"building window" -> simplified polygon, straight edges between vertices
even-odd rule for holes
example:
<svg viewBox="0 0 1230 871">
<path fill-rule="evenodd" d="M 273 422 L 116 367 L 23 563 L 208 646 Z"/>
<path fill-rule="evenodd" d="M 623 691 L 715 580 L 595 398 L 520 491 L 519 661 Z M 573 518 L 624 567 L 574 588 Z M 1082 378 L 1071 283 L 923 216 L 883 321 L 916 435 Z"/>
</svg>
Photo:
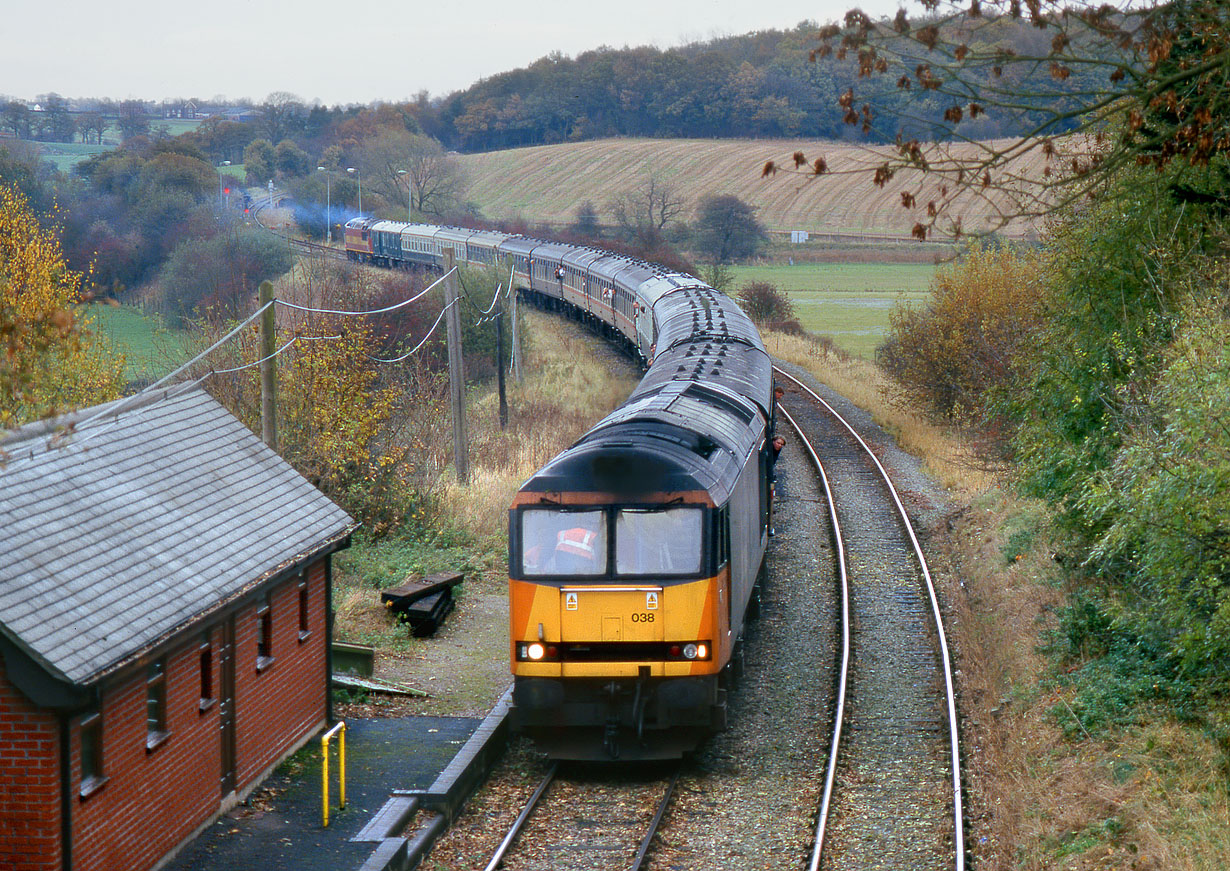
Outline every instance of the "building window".
<svg viewBox="0 0 1230 871">
<path fill-rule="evenodd" d="M 299 641 L 302 642 L 310 638 L 309 609 L 309 591 L 306 571 L 304 572 L 298 586 L 299 608 Z"/>
<path fill-rule="evenodd" d="M 213 660 L 210 634 L 207 630 L 199 648 L 199 661 L 200 693 L 199 710 L 203 713 L 211 708 L 216 704 L 217 700 L 214 694 L 213 683 Z"/>
<path fill-rule="evenodd" d="M 84 715 L 80 723 L 80 757 L 81 773 L 79 793 L 83 800 L 102 788 L 107 779 L 103 773 L 102 719 L 99 711 Z"/>
<path fill-rule="evenodd" d="M 165 660 L 158 660 L 149 666 L 147 672 L 147 750 L 154 750 L 169 738 L 167 719 L 165 664 Z"/>
<path fill-rule="evenodd" d="M 273 633 L 271 603 L 271 595 L 267 592 L 257 610 L 258 621 L 256 671 L 261 671 L 273 663 Z"/>
</svg>

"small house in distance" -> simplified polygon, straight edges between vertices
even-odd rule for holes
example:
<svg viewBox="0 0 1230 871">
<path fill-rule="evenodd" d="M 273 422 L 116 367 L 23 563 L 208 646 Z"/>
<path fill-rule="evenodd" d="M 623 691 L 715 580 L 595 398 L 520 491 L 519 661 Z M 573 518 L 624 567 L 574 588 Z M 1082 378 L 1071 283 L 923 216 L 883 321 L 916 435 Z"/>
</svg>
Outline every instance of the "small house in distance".
<svg viewBox="0 0 1230 871">
<path fill-rule="evenodd" d="M 133 398 L 19 430 L 0 441 L 0 784 L 0 866 L 9 870 L 154 868 L 258 784 L 282 759 L 306 742 L 328 720 L 331 554 L 348 546 L 356 523 L 200 388 Z"/>
</svg>

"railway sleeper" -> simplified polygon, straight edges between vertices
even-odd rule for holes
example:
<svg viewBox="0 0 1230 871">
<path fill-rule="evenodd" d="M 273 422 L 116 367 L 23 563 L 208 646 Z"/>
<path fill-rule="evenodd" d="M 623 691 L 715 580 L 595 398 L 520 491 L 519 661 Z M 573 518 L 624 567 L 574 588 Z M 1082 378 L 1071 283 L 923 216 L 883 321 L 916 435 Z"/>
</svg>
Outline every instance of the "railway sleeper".
<svg viewBox="0 0 1230 871">
<path fill-rule="evenodd" d="M 631 760 L 677 758 L 696 747 L 708 735 L 726 728 L 726 689 L 720 688 L 715 677 L 641 678 L 557 680 L 546 678 L 519 678 L 514 685 L 511 721 L 513 728 L 528 735 L 552 758 L 583 760 Z"/>
</svg>

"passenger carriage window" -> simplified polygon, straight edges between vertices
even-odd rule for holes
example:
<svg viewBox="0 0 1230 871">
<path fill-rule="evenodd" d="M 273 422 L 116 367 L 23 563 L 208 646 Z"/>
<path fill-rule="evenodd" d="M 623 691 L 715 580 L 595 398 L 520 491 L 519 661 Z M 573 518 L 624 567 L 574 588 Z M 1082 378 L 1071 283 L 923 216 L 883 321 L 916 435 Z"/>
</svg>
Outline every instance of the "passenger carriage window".
<svg viewBox="0 0 1230 871">
<path fill-rule="evenodd" d="M 615 570 L 618 575 L 695 575 L 701 571 L 703 546 L 702 527 L 703 511 L 696 507 L 679 507 L 662 510 L 624 509 L 617 512 L 615 526 Z"/>
<path fill-rule="evenodd" d="M 593 576 L 605 574 L 607 557 L 606 517 L 604 511 L 562 511 L 555 509 L 527 509 L 521 512 L 521 548 L 523 573 L 530 575 L 561 576 Z"/>
</svg>

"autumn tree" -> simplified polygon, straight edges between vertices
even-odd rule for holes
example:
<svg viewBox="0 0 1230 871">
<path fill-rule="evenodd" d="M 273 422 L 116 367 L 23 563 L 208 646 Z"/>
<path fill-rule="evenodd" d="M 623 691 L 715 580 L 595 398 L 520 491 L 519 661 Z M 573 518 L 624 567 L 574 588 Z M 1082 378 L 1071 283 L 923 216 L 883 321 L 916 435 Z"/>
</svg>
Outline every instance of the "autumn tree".
<svg viewBox="0 0 1230 871">
<path fill-rule="evenodd" d="M 100 403 L 120 396 L 124 359 L 105 346 L 91 330 L 91 319 L 81 311 L 83 276 L 68 269 L 55 233 L 40 225 L 23 196 L 14 189 L 0 184 L 0 427 L 10 427 L 85 405 Z"/>
<path fill-rule="evenodd" d="M 342 317 L 324 313 L 281 310 L 276 345 L 284 349 L 277 359 L 279 390 L 279 451 L 292 465 L 357 518 L 377 538 L 399 528 L 419 512 L 440 468 L 431 458 L 442 437 L 447 415 L 443 377 L 414 354 L 396 363 L 378 362 L 392 355 L 380 321 L 365 317 Z M 275 295 L 303 303 L 326 302 L 332 308 L 348 310 L 369 309 L 381 297 L 381 284 L 388 277 L 309 257 L 293 275 L 279 281 Z M 254 430 L 260 427 L 260 389 L 258 368 L 250 365 L 260 357 L 256 333 L 245 330 L 211 357 L 210 392 Z M 204 311 L 195 340 L 204 348 L 235 325 L 213 311 Z M 425 305 L 417 320 L 430 324 L 430 316 Z M 425 327 L 416 327 L 413 334 L 421 336 Z M 404 299 L 404 282 L 400 282 L 400 298 Z"/>
<path fill-rule="evenodd" d="M 1020 216 L 1038 216 L 1096 193 L 1124 168 L 1140 164 L 1160 169 L 1173 161 L 1208 168 L 1216 156 L 1230 153 L 1230 7 L 1220 0 L 1182 0 L 1123 8 L 1097 2 L 1046 0 L 925 0 L 926 16 L 913 20 L 902 9 L 893 21 L 876 21 L 858 10 L 847 13 L 844 24 L 823 28 L 812 59 L 834 57 L 854 63 L 865 85 L 848 88 L 837 102 L 847 125 L 883 137 L 889 124 L 897 127 L 896 144 L 875 171 L 876 184 L 883 186 L 897 174 L 911 174 L 901 193 L 901 203 L 916 216 L 913 233 L 922 239 L 935 228 L 960 234 L 962 221 L 951 206 L 964 192 L 996 192 L 1008 200 L 1000 208 L 1001 224 Z M 942 110 L 942 119 L 929 125 L 929 139 L 966 143 L 970 147 L 958 150 L 908 132 L 909 108 L 889 112 L 863 93 L 869 87 L 882 92 L 885 80 L 914 98 L 906 107 L 932 101 Z M 822 156 L 798 153 L 788 165 L 766 163 L 765 174 L 787 169 L 820 176 L 834 171 Z M 988 117 L 1012 120 L 1014 135 L 1003 141 L 976 141 L 974 124 Z M 1045 166 L 1037 173 L 1026 170 L 1035 154 Z"/>
</svg>

